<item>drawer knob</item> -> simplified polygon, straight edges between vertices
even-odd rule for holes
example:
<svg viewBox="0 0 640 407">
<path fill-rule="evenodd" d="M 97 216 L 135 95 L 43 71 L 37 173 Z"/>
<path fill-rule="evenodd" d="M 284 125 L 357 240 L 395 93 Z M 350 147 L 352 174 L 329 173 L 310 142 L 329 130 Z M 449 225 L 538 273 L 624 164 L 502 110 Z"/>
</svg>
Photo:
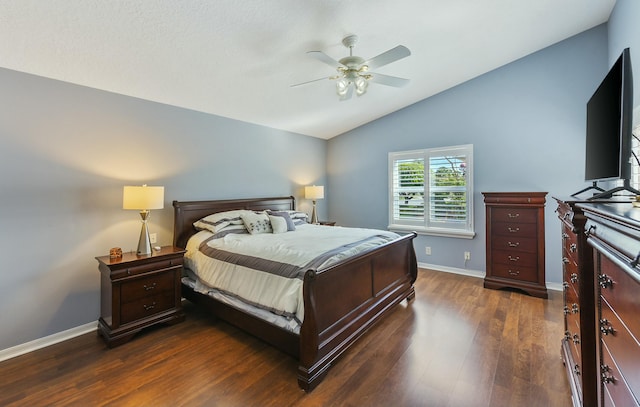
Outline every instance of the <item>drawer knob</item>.
<svg viewBox="0 0 640 407">
<path fill-rule="evenodd" d="M 605 384 L 615 383 L 615 379 L 613 375 L 610 374 L 610 368 L 608 365 L 604 364 L 600 366 L 601 368 L 601 375 L 602 383 Z"/>
<path fill-rule="evenodd" d="M 569 287 L 569 283 L 565 281 L 562 283 L 563 289 L 564 290 L 565 290 Z"/>
<path fill-rule="evenodd" d="M 585 235 L 588 237 L 595 232 L 596 226 L 594 225 L 592 225 L 586 230 Z"/>
<path fill-rule="evenodd" d="M 569 263 L 569 259 L 567 257 L 563 257 L 562 260 L 563 264 L 565 264 Z"/>
<path fill-rule="evenodd" d="M 611 326 L 610 322 L 606 319 L 600 319 L 600 330 L 602 334 L 606 336 L 610 334 L 614 334 L 615 332 L 614 328 Z"/>
<path fill-rule="evenodd" d="M 576 314 L 579 313 L 579 308 L 578 304 L 574 303 L 573 302 L 571 309 L 572 307 L 572 313 Z"/>
<path fill-rule="evenodd" d="M 635 268 L 640 262 L 640 252 L 639 252 L 634 259 L 634 260 L 629 263 L 631 267 Z"/>
<path fill-rule="evenodd" d="M 578 280 L 578 275 L 576 273 L 572 273 L 570 277 L 570 281 L 573 283 L 576 283 Z"/>
<path fill-rule="evenodd" d="M 155 308 L 156 302 L 154 302 L 150 305 L 143 304 L 143 306 L 145 310 L 146 311 L 147 311 L 151 310 Z"/>
<path fill-rule="evenodd" d="M 579 375 L 581 374 L 580 372 L 580 368 L 578 364 L 575 364 L 573 368 L 573 371 L 575 375 Z"/>
<path fill-rule="evenodd" d="M 602 289 L 605 289 L 613 286 L 613 281 L 605 274 L 603 274 L 598 276 L 599 284 Z"/>
<path fill-rule="evenodd" d="M 508 244 L 509 247 L 518 247 L 520 243 L 518 242 L 512 243 L 514 242 L 509 241 Z"/>
<path fill-rule="evenodd" d="M 512 271 L 511 269 L 508 271 L 509 275 L 513 276 L 517 276 L 521 273 L 520 272 L 519 270 Z"/>
<path fill-rule="evenodd" d="M 569 235 L 568 234 L 563 232 L 562 235 L 562 237 L 563 241 L 564 239 L 568 239 L 569 237 Z"/>
<path fill-rule="evenodd" d="M 508 255 L 508 260 L 515 262 L 520 260 L 520 257 L 518 256 L 513 257 L 510 255 Z"/>
<path fill-rule="evenodd" d="M 143 287 L 145 291 L 149 291 L 155 289 L 156 285 L 155 281 L 154 283 L 148 286 L 145 284 L 144 283 Z"/>
<path fill-rule="evenodd" d="M 580 338 L 578 334 L 574 334 L 572 340 L 574 344 L 579 344 L 580 342 Z"/>
<path fill-rule="evenodd" d="M 563 311 L 564 315 L 568 315 L 570 312 L 570 310 L 568 306 L 564 306 L 563 309 Z"/>
<path fill-rule="evenodd" d="M 569 250 L 572 252 L 576 252 L 577 250 L 577 245 L 576 243 L 572 243 L 570 246 Z"/>
<path fill-rule="evenodd" d="M 514 213 L 516 214 L 510 213 L 509 213 L 506 215 L 510 218 L 515 219 L 513 218 L 517 218 L 521 215 L 518 213 Z"/>
<path fill-rule="evenodd" d="M 518 227 L 514 228 L 510 227 L 508 227 L 508 231 L 511 233 L 515 233 L 519 232 L 520 228 Z"/>
<path fill-rule="evenodd" d="M 571 339 L 571 333 L 569 331 L 565 331 L 565 335 L 564 333 L 565 338 L 567 341 Z"/>
</svg>

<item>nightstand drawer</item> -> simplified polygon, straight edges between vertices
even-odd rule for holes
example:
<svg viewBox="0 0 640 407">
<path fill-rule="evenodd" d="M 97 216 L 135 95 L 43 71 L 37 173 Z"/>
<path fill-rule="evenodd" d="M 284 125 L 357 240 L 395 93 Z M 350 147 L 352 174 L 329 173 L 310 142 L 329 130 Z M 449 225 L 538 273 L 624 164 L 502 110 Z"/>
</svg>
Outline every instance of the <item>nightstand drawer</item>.
<svg viewBox="0 0 640 407">
<path fill-rule="evenodd" d="M 123 302 L 131 302 L 146 297 L 152 296 L 162 292 L 175 290 L 175 275 L 176 271 L 172 272 L 166 272 L 136 279 L 121 284 L 121 297 Z"/>
<path fill-rule="evenodd" d="M 121 323 L 124 324 L 150 316 L 172 308 L 175 306 L 175 297 L 173 292 L 166 292 L 142 298 L 135 301 L 124 303 L 121 306 Z"/>
<path fill-rule="evenodd" d="M 149 262 L 145 264 L 114 270 L 111 273 L 111 278 L 114 280 L 127 277 L 142 274 L 151 271 L 153 271 L 175 267 L 181 267 L 183 262 L 182 257 L 173 258 L 172 259 Z"/>
</svg>

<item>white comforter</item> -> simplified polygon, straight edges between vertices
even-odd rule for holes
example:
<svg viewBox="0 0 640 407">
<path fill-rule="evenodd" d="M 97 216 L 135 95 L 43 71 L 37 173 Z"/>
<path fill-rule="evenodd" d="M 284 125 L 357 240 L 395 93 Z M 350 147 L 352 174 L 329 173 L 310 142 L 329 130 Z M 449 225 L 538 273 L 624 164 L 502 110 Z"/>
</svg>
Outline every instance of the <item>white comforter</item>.
<svg viewBox="0 0 640 407">
<path fill-rule="evenodd" d="M 295 231 L 277 234 L 268 233 L 252 235 L 248 234 L 229 234 L 221 238 L 209 239 L 214 235 L 207 231 L 200 231 L 189 240 L 185 257 L 185 266 L 195 272 L 199 280 L 197 287 L 198 291 L 205 292 L 211 287 L 230 295 L 236 296 L 253 305 L 287 317 L 294 318 L 301 323 L 304 316 L 304 308 L 302 292 L 302 278 L 306 270 L 310 268 L 320 269 L 361 252 L 397 238 L 398 234 L 380 230 L 323 226 L 306 224 L 297 226 Z"/>
</svg>

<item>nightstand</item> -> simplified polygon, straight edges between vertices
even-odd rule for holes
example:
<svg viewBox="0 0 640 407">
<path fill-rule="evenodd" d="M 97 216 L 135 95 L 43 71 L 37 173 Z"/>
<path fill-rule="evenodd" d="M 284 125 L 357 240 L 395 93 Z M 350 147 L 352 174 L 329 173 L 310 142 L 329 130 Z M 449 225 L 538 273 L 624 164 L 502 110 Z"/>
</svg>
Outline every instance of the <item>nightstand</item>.
<svg viewBox="0 0 640 407">
<path fill-rule="evenodd" d="M 107 256 L 96 257 L 99 263 L 99 269 L 101 276 L 101 315 L 98 322 L 98 332 L 104 339 L 109 347 L 117 346 L 126 342 L 142 329 L 160 323 L 175 323 L 185 320 L 181 305 L 181 282 L 184 250 L 173 246 L 165 246 L 149 255 L 138 255 L 132 252 L 123 254 L 122 258 L 111 258 Z"/>
</svg>

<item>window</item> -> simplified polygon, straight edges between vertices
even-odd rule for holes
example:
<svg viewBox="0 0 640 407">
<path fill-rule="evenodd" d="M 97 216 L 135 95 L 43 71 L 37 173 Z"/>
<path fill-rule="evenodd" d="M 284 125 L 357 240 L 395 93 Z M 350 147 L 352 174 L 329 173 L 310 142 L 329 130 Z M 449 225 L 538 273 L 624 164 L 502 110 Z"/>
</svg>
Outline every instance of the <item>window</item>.
<svg viewBox="0 0 640 407">
<path fill-rule="evenodd" d="M 455 237 L 474 238 L 473 222 L 472 159 L 473 145 L 458 146 L 389 153 L 389 229 L 403 231 L 414 231 L 424 234 Z"/>
</svg>

